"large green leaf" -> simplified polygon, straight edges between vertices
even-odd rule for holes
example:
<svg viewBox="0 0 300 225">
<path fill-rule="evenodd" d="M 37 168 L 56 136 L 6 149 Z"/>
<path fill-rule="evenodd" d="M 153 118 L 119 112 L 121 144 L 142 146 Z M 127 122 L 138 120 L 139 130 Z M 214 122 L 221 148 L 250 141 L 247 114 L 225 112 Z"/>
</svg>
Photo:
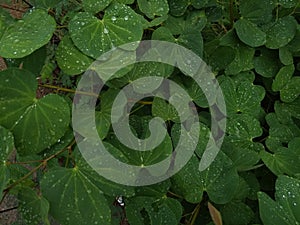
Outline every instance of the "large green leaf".
<svg viewBox="0 0 300 225">
<path fill-rule="evenodd" d="M 23 221 L 27 224 L 37 225 L 41 224 L 50 225 L 50 223 L 48 219 L 49 203 L 43 196 L 39 195 L 32 189 L 28 187 L 22 187 L 18 194 L 19 204 L 19 212 L 21 213 L 22 217 L 22 221 Z"/>
<path fill-rule="evenodd" d="M 48 43 L 51 38 L 56 27 L 55 20 L 43 10 L 37 9 L 24 16 L 23 20 L 19 20 L 9 27 L 7 29 L 0 40 L 0 56 L 7 58 L 21 58 L 31 53 L 44 45 Z"/>
<path fill-rule="evenodd" d="M 279 147 L 274 154 L 269 153 L 265 151 L 262 151 L 261 154 L 262 159 L 265 164 L 274 174 L 279 175 L 286 174 L 290 176 L 295 176 L 296 174 L 300 174 L 300 147 L 299 149 L 300 141 L 300 137 L 297 137 L 290 141 L 287 148 L 285 147 Z"/>
<path fill-rule="evenodd" d="M 14 148 L 14 139 L 12 133 L 8 131 L 8 130 L 1 126 L 0 127 L 0 135 L 1 139 L 0 146 L 0 159 L 1 163 L 0 164 L 0 199 L 2 199 L 3 195 L 2 193 L 6 186 L 10 178 L 9 169 L 8 171 L 7 161 Z"/>
<path fill-rule="evenodd" d="M 168 1 L 166 0 L 156 1 L 158 0 L 138 0 L 138 5 L 141 11 L 149 18 L 153 19 L 157 16 L 162 16 L 167 14 L 169 10 L 169 8 Z"/>
<path fill-rule="evenodd" d="M 56 53 L 56 59 L 59 66 L 66 74 L 71 75 L 79 74 L 85 71 L 90 65 L 93 61 L 92 59 L 85 55 L 75 47 L 71 39 L 67 36 L 65 36 L 61 41 L 58 46 Z"/>
<path fill-rule="evenodd" d="M 0 77 L 0 124 L 9 129 L 13 132 L 15 139 L 15 143 L 19 153 L 24 154 L 36 153 L 57 142 L 58 139 L 63 136 L 69 124 L 70 116 L 69 107 L 66 101 L 58 95 L 50 94 L 40 99 L 35 98 L 37 83 L 34 75 L 28 71 L 14 68 L 0 72 Z"/>
<path fill-rule="evenodd" d="M 259 206 L 260 216 L 262 220 L 265 225 L 283 225 L 300 224 L 300 180 L 296 179 L 286 176 L 279 176 L 276 182 L 276 186 L 275 201 L 271 199 L 268 195 L 262 192 L 258 192 L 259 202 Z"/>
<path fill-rule="evenodd" d="M 43 194 L 50 204 L 50 212 L 53 217 L 63 225 L 76 224 L 84 225 L 97 224 L 109 225 L 111 219 L 110 210 L 106 199 L 101 190 L 89 176 L 84 172 L 80 166 L 77 166 L 73 168 L 51 168 L 43 177 L 41 184 L 41 189 Z"/>
<path fill-rule="evenodd" d="M 271 49 L 277 49 L 284 46 L 290 42 L 294 37 L 296 33 L 297 26 L 297 22 L 294 17 L 290 16 L 285 16 L 287 17 L 279 18 L 266 32 L 267 36 L 266 43 L 266 47 L 267 47 Z"/>
<path fill-rule="evenodd" d="M 105 15 L 101 20 L 94 16 L 90 13 L 86 12 L 81 12 L 75 15 L 75 17 L 70 21 L 69 26 L 71 37 L 75 45 L 85 54 L 94 58 L 98 58 L 102 54 L 115 46 L 118 46 L 127 43 L 140 40 L 142 36 L 143 30 L 141 22 L 140 16 L 134 12 L 131 8 L 125 5 L 117 3 L 113 3 L 105 11 Z"/>
<path fill-rule="evenodd" d="M 259 29 L 257 25 L 245 19 L 240 19 L 234 24 L 238 37 L 239 35 L 240 40 L 244 42 L 246 44 L 252 47 L 257 47 L 265 44 L 266 40 L 266 33 Z"/>
<path fill-rule="evenodd" d="M 176 174 L 172 178 L 172 184 L 173 182 L 172 191 L 184 197 L 188 202 L 195 203 L 200 202 L 202 198 L 204 190 L 206 191 L 211 201 L 220 204 L 224 204 L 230 201 L 233 197 L 238 186 L 238 182 L 239 178 L 235 168 L 232 164 L 231 160 L 223 153 L 220 151 L 216 158 L 210 166 L 205 170 L 201 172 L 199 170 L 199 161 L 195 155 L 191 158 L 189 162 Z"/>
</svg>

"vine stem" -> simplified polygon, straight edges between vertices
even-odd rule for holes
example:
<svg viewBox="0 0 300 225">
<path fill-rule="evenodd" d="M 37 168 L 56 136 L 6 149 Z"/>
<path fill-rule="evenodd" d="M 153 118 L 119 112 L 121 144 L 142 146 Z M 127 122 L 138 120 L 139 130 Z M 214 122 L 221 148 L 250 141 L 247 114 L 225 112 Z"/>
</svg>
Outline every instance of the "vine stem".
<svg viewBox="0 0 300 225">
<path fill-rule="evenodd" d="M 4 4 L 0 4 L 0 7 L 7 9 L 16 11 L 24 13 L 27 11 L 25 10 L 14 8 L 11 6 Z"/>
<path fill-rule="evenodd" d="M 39 84 L 40 87 L 44 87 L 54 89 L 58 91 L 61 91 L 76 94 L 74 93 L 81 94 L 91 96 L 99 98 L 101 97 L 97 95 L 97 94 L 89 92 L 80 91 L 66 88 L 61 87 L 47 84 Z M 153 103 L 150 101 L 139 101 L 137 102 L 143 105 L 150 105 Z"/>
</svg>

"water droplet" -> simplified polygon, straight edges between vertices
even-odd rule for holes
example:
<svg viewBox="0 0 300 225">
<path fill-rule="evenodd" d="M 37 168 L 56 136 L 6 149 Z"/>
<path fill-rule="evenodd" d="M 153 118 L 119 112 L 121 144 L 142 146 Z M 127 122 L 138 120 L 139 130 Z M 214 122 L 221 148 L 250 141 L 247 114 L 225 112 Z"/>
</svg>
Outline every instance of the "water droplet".
<svg viewBox="0 0 300 225">
<path fill-rule="evenodd" d="M 117 20 L 118 19 L 114 16 L 113 15 L 111 19 L 113 22 Z"/>
<path fill-rule="evenodd" d="M 104 28 L 103 32 L 105 33 L 103 34 L 108 34 L 109 33 L 108 29 Z"/>
<path fill-rule="evenodd" d="M 126 21 L 130 18 L 127 16 L 125 16 L 124 19 Z"/>
</svg>

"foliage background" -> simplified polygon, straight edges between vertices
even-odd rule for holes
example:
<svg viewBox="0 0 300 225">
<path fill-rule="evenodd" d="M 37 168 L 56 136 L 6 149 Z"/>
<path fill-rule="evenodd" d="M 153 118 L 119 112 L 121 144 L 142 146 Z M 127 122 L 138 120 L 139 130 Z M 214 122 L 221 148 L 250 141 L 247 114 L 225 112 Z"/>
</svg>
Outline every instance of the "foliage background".
<svg viewBox="0 0 300 225">
<path fill-rule="evenodd" d="M 8 195 L 15 195 L 18 200 L 17 206 L 22 222 L 17 221 L 13 224 L 48 224 L 53 219 L 62 224 L 228 224 L 274 224 L 282 225 L 300 224 L 300 67 L 300 5 L 298 0 L 202 0 L 183 1 L 169 0 L 113 0 L 98 1 L 94 0 L 33 0 L 23 2 L 21 8 L 14 8 L 10 1 L 1 2 L 0 31 L 0 56 L 4 58 L 7 68 L 0 73 L 0 188 L 2 201 Z M 180 84 L 191 96 L 197 107 L 202 125 L 200 142 L 190 162 L 177 174 L 167 181 L 147 187 L 136 188 L 122 186 L 106 180 L 98 175 L 87 165 L 78 152 L 70 124 L 70 108 L 76 84 L 84 71 L 95 58 L 115 45 L 142 39 L 157 39 L 178 43 L 192 50 L 206 61 L 216 76 L 223 90 L 227 106 L 228 123 L 225 140 L 222 149 L 214 163 L 206 171 L 198 172 L 198 164 L 206 144 L 210 121 L 208 106 L 202 92 L 189 77 L 177 70 L 160 64 L 137 65 L 119 73 L 119 78 L 110 81 L 101 95 L 96 115 L 97 131 L 115 157 L 133 165 L 149 164 L 162 159 L 173 150 L 177 142 L 179 129 L 177 114 L 171 106 L 157 98 L 141 101 L 131 114 L 131 129 L 141 137 L 147 136 L 147 123 L 152 116 L 159 116 L 166 121 L 170 133 L 163 144 L 149 154 L 135 154 L 118 142 L 111 130 L 109 118 L 111 104 L 118 90 L 131 81 L 140 77 L 159 74 Z M 17 19 L 9 14 L 18 12 Z"/>
</svg>

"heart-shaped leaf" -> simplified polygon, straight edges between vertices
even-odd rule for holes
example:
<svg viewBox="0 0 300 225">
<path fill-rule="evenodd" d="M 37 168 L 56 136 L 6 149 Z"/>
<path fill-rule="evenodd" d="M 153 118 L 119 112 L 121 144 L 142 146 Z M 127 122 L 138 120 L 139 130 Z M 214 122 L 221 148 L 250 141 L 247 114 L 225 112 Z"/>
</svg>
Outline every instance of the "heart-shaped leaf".
<svg viewBox="0 0 300 225">
<path fill-rule="evenodd" d="M 37 9 L 29 13 L 21 20 L 16 21 L 12 26 L 8 27 L 3 35 L 0 40 L 0 56 L 7 58 L 21 58 L 31 53 L 44 45 L 49 42 L 51 38 L 56 27 L 56 23 L 54 19 L 43 10 Z"/>
<path fill-rule="evenodd" d="M 47 95 L 40 99 L 35 99 L 37 84 L 37 82 L 34 75 L 28 71 L 14 68 L 0 72 L 0 124 L 11 130 L 14 134 L 16 146 L 20 154 L 29 154 L 36 153 L 57 142 L 58 139 L 63 136 L 69 124 L 70 116 L 70 110 L 68 104 L 62 97 L 53 94 Z"/>
</svg>

